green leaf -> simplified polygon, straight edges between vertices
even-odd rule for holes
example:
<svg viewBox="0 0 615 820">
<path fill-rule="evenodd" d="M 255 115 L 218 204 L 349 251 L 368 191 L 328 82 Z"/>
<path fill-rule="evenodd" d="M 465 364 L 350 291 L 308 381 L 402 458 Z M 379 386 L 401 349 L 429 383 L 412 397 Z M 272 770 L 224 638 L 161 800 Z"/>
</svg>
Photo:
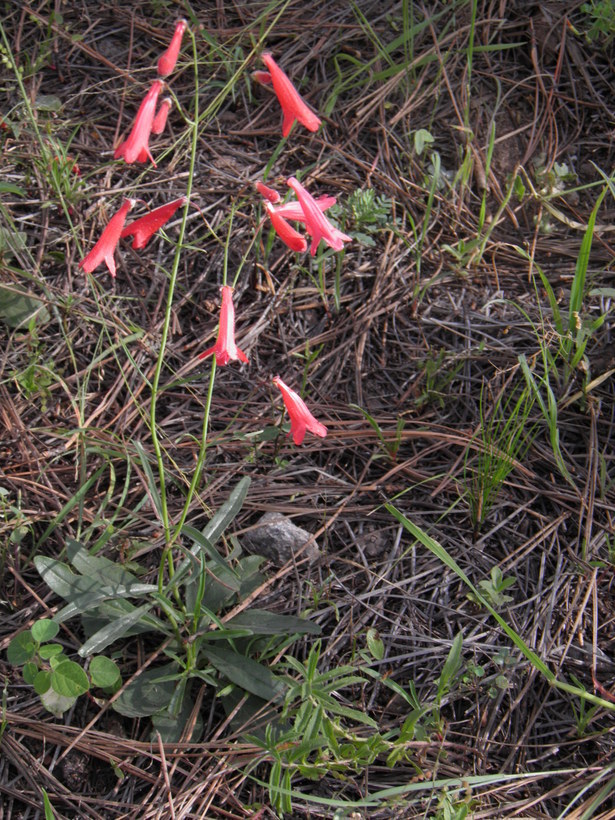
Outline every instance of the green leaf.
<svg viewBox="0 0 615 820">
<path fill-rule="evenodd" d="M 377 660 L 382 660 L 384 656 L 384 645 L 378 634 L 377 630 L 373 628 L 368 628 L 366 639 L 368 649 L 373 658 Z"/>
<path fill-rule="evenodd" d="M 55 817 L 52 806 L 46 791 L 42 788 L 44 810 L 45 814 L 45 820 L 55 820 Z"/>
<path fill-rule="evenodd" d="M 216 572 L 218 568 L 227 572 L 232 572 L 226 561 L 214 547 L 210 540 L 203 533 L 189 525 L 185 525 L 182 529 L 182 534 L 190 538 L 198 549 L 191 551 L 194 556 L 200 552 L 212 560 L 217 565 Z"/>
<path fill-rule="evenodd" d="M 73 706 L 77 699 L 76 697 L 70 697 L 58 695 L 51 687 L 47 691 L 40 695 L 40 699 L 44 707 L 58 718 L 61 718 L 64 712 L 65 712 Z"/>
<path fill-rule="evenodd" d="M 195 546 L 190 551 L 196 556 L 200 550 L 218 565 L 219 572 L 232 573 L 231 569 L 223 558 L 217 551 L 214 546 L 226 528 L 234 519 L 243 505 L 250 483 L 250 477 L 245 477 L 238 482 L 227 500 L 214 515 L 202 533 L 186 524 L 180 531 L 192 540 Z M 176 571 L 172 584 L 177 585 L 189 571 L 191 561 L 185 558 Z M 197 574 L 187 581 L 187 587 L 189 588 L 199 584 L 199 578 Z M 193 602 L 196 598 L 195 589 L 190 589 L 189 597 Z M 217 606 L 210 606 L 213 612 L 217 610 Z"/>
<path fill-rule="evenodd" d="M 48 660 L 52 658 L 57 656 L 63 652 L 63 647 L 58 644 L 49 644 L 39 648 L 39 652 L 38 653 L 41 659 Z"/>
<path fill-rule="evenodd" d="M 62 104 L 60 98 L 55 95 L 49 94 L 39 94 L 35 99 L 34 106 L 38 111 L 57 112 L 61 110 Z"/>
<path fill-rule="evenodd" d="M 85 642 L 79 650 L 78 654 L 82 657 L 86 657 L 91 654 L 101 651 L 116 640 L 124 636 L 128 630 L 138 623 L 152 608 L 152 604 L 144 604 L 100 629 Z"/>
<path fill-rule="evenodd" d="M 91 659 L 89 669 L 90 678 L 93 685 L 102 688 L 109 688 L 114 686 L 121 677 L 120 669 L 114 661 L 104 656 L 96 656 Z"/>
<path fill-rule="evenodd" d="M 608 190 L 606 185 L 597 199 L 589 218 L 586 231 L 585 231 L 577 259 L 573 281 L 571 286 L 569 310 L 569 331 L 575 336 L 577 316 L 581 310 L 584 293 L 586 276 L 592 245 L 597 213 Z"/>
<path fill-rule="evenodd" d="M 7 659 L 10 664 L 14 666 L 20 666 L 31 660 L 34 656 L 36 651 L 36 646 L 29 629 L 18 634 L 11 641 L 7 649 Z"/>
<path fill-rule="evenodd" d="M 72 596 L 80 591 L 88 591 L 84 589 L 79 590 L 78 585 L 80 577 L 74 574 L 67 565 L 54 559 L 43 556 L 35 556 L 34 561 L 35 567 L 47 585 L 55 593 L 66 600 L 69 600 Z M 94 580 L 88 585 L 93 592 L 99 586 Z"/>
<path fill-rule="evenodd" d="M 135 580 L 127 585 L 119 584 L 116 579 L 108 585 L 104 585 L 103 578 L 108 569 L 106 563 L 101 577 L 100 568 L 94 572 L 94 577 L 86 577 L 82 575 L 76 575 L 66 564 L 44 556 L 37 556 L 34 560 L 35 565 L 47 585 L 57 594 L 71 603 L 55 616 L 54 621 L 60 623 L 75 615 L 80 614 L 92 609 L 107 599 L 137 596 L 139 597 L 157 590 L 157 586 L 150 584 L 143 584 Z M 122 571 L 116 578 L 126 578 Z"/>
<path fill-rule="evenodd" d="M 166 708 L 171 700 L 175 689 L 176 681 L 169 676 L 177 676 L 179 666 L 175 661 L 165 666 L 153 669 L 148 669 L 137 677 L 124 691 L 113 704 L 113 708 L 119 713 L 127 717 L 141 717 L 150 716 Z"/>
<path fill-rule="evenodd" d="M 62 653 L 56 655 L 52 655 L 49 659 L 49 664 L 52 671 L 60 664 L 64 662 L 68 658 Z"/>
<path fill-rule="evenodd" d="M 423 152 L 426 146 L 432 145 L 435 141 L 435 139 L 429 131 L 425 129 L 419 129 L 414 132 L 414 144 L 415 152 L 420 156 Z"/>
<path fill-rule="evenodd" d="M 0 286 L 0 321 L 11 328 L 18 328 L 29 324 L 33 319 L 45 323 L 49 321 L 50 315 L 42 301 L 30 295 L 20 286 Z M 0 237 L 0 246 L 3 241 Z"/>
<path fill-rule="evenodd" d="M 609 287 L 597 287 L 593 288 L 589 291 L 589 295 L 594 296 L 602 296 L 607 297 L 612 299 L 615 298 L 615 288 Z"/>
<path fill-rule="evenodd" d="M 22 188 L 14 184 L 6 182 L 0 182 L 0 193 L 9 193 L 14 194 L 18 196 L 24 197 L 27 195 L 26 191 Z"/>
<path fill-rule="evenodd" d="M 461 667 L 461 655 L 463 640 L 463 636 L 460 631 L 454 639 L 446 661 L 438 680 L 438 695 L 440 696 L 447 692 L 454 677 Z"/>
<path fill-rule="evenodd" d="M 32 684 L 37 694 L 42 695 L 48 691 L 51 685 L 51 673 L 46 670 L 40 670 L 37 674 L 34 679 Z"/>
<path fill-rule="evenodd" d="M 230 494 L 228 498 L 215 514 L 203 531 L 203 534 L 213 547 L 226 529 L 232 522 L 240 511 L 242 507 L 252 479 L 246 476 L 240 480 Z"/>
<path fill-rule="evenodd" d="M 23 678 L 26 683 L 32 686 L 39 671 L 39 668 L 37 664 L 32 662 L 28 662 L 23 666 L 22 673 Z"/>
<path fill-rule="evenodd" d="M 75 569 L 82 575 L 98 579 L 104 586 L 112 586 L 116 585 L 128 587 L 132 584 L 139 583 L 139 579 L 120 565 L 102 556 L 91 555 L 80 543 L 72 539 L 67 539 L 66 543 L 68 559 Z"/>
<path fill-rule="evenodd" d="M 46 642 L 55 638 L 59 631 L 59 625 L 55 622 L 49 619 L 42 619 L 34 623 L 31 629 L 32 638 L 39 643 Z"/>
<path fill-rule="evenodd" d="M 241 584 L 239 592 L 240 599 L 243 599 L 249 595 L 259 586 L 265 581 L 265 576 L 258 570 L 264 560 L 262 556 L 254 555 L 249 555 L 240 559 L 239 563 L 236 569 L 237 573 L 241 580 Z"/>
<path fill-rule="evenodd" d="M 147 483 L 150 497 L 158 514 L 160 520 L 163 520 L 162 509 L 162 502 L 159 491 L 152 469 L 149 458 L 142 444 L 138 440 L 134 440 L 132 443 L 139 456 L 139 458 Z"/>
<path fill-rule="evenodd" d="M 135 611 L 136 607 L 126 599 L 117 599 L 104 602 L 90 611 L 82 614 L 81 619 L 85 633 L 89 638 L 109 623 L 127 614 Z M 150 613 L 143 615 L 137 623 L 125 632 L 125 636 L 131 636 L 153 631 L 157 631 L 166 636 L 169 632 L 169 625 Z M 60 623 L 64 618 L 64 614 L 70 607 L 66 607 L 55 616 Z"/>
<path fill-rule="evenodd" d="M 239 628 L 249 630 L 249 634 L 260 635 L 281 635 L 286 636 L 294 633 L 303 634 L 312 634 L 317 635 L 321 633 L 321 627 L 313 622 L 297 617 L 272 613 L 265 610 L 251 609 L 240 613 L 225 623 L 227 628 Z"/>
<path fill-rule="evenodd" d="M 75 610 L 74 614 L 78 613 L 83 613 L 92 609 L 107 600 L 112 600 L 130 597 L 134 597 L 141 598 L 149 594 L 157 593 L 157 586 L 152 584 L 136 583 L 132 583 L 127 586 L 114 585 L 110 586 L 101 586 L 97 585 L 97 591 L 90 591 L 77 595 L 73 596 L 71 602 Z M 91 583 L 91 579 L 83 579 L 86 584 Z"/>
<path fill-rule="evenodd" d="M 249 658 L 239 654 L 231 650 L 220 647 L 207 646 L 202 649 L 202 653 L 212 665 L 230 681 L 246 691 L 256 695 L 267 701 L 274 700 L 279 700 L 283 698 L 287 688 L 286 684 L 274 675 L 268 668 Z"/>
<path fill-rule="evenodd" d="M 66 697 L 77 697 L 90 689 L 89 681 L 85 672 L 80 665 L 70 660 L 66 660 L 61 663 L 52 671 L 51 678 L 51 685 L 53 690 L 59 695 Z"/>
</svg>

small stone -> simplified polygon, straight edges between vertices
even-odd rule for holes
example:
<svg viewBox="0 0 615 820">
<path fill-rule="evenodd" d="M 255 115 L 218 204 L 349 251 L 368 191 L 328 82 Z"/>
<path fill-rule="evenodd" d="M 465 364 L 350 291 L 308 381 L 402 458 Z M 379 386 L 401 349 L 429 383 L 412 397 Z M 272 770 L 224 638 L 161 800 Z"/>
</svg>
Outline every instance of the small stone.
<svg viewBox="0 0 615 820">
<path fill-rule="evenodd" d="M 297 526 L 287 517 L 282 514 L 274 512 L 264 514 L 253 528 L 243 534 L 241 542 L 248 552 L 263 556 L 277 565 L 282 565 L 293 558 L 312 536 L 309 532 Z M 312 541 L 299 556 L 299 559 L 306 558 L 311 562 L 319 558 L 321 554 L 316 542 Z"/>
</svg>

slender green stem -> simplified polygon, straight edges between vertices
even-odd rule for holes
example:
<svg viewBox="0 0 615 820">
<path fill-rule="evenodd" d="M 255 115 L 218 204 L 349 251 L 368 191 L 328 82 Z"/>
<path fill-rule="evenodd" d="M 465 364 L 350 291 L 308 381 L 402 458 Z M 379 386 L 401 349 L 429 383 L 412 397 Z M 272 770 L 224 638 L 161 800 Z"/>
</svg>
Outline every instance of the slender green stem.
<svg viewBox="0 0 615 820">
<path fill-rule="evenodd" d="M 210 376 L 204 411 L 201 439 L 197 461 L 190 484 L 179 521 L 174 528 L 171 543 L 175 541 L 185 523 L 192 501 L 200 480 L 207 452 L 207 438 L 216 371 L 216 362 L 214 356 Z M 230 214 L 223 266 L 223 284 L 226 285 L 228 281 L 228 263 L 233 221 L 235 210 L 234 206 Z M 252 242 L 243 257 L 233 278 L 232 287 L 235 287 L 244 264 L 253 246 L 257 234 L 255 233 Z"/>
<path fill-rule="evenodd" d="M 190 485 L 180 518 L 174 529 L 171 544 L 175 541 L 179 534 L 186 520 L 192 499 L 199 483 L 205 460 L 207 451 L 207 438 L 212 399 L 216 372 L 216 360 L 213 356 L 208 389 L 205 405 L 200 446 L 196 465 L 193 471 L 192 479 Z"/>
<path fill-rule="evenodd" d="M 186 194 L 187 199 L 184 211 L 172 265 L 158 357 L 152 382 L 150 410 L 150 427 L 160 482 L 161 514 L 167 549 L 167 562 L 170 575 L 173 575 L 173 564 L 170 549 L 172 542 L 166 493 L 165 469 L 162 448 L 157 432 L 156 417 L 158 392 L 170 326 L 174 292 L 178 273 L 181 253 L 186 226 L 196 162 L 196 153 L 198 140 L 199 104 L 199 84 L 197 50 L 194 34 L 190 31 L 192 41 L 195 91 L 194 100 L 194 114 L 191 125 L 192 134 L 190 162 Z"/>
</svg>

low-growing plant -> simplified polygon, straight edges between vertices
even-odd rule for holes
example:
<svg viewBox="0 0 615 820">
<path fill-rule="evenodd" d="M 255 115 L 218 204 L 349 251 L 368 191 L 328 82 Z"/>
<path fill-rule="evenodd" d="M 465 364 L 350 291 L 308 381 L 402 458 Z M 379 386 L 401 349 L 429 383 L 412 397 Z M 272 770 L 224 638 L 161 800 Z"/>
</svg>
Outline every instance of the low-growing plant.
<svg viewBox="0 0 615 820">
<path fill-rule="evenodd" d="M 386 196 L 378 195 L 372 187 L 365 189 L 357 189 L 348 197 L 343 212 L 340 208 L 341 214 L 346 217 L 347 225 L 353 237 L 363 245 L 373 247 L 375 244 L 374 235 L 392 223 L 392 201 Z"/>
<path fill-rule="evenodd" d="M 264 759 L 270 763 L 268 786 L 271 802 L 282 816 L 288 816 L 293 811 L 292 784 L 296 776 L 316 780 L 331 774 L 342 783 L 353 781 L 357 774 L 378 760 L 391 769 L 401 761 L 410 762 L 420 771 L 420 763 L 415 754 L 416 743 L 441 742 L 444 726 L 441 709 L 446 696 L 456 687 L 461 666 L 462 634 L 455 638 L 436 684 L 436 689 L 430 699 L 421 704 L 413 680 L 402 686 L 371 668 L 373 653 L 361 650 L 356 664 L 349 664 L 320 671 L 321 644 L 319 639 L 312 645 L 305 661 L 287 655 L 277 667 L 286 673 L 287 688 L 282 709 L 272 720 L 270 716 L 264 729 L 246 736 L 263 751 L 263 757 L 255 760 L 249 768 L 250 772 Z M 364 712 L 349 705 L 357 700 L 356 691 L 372 679 L 398 696 L 410 710 L 400 725 L 382 733 L 376 721 Z M 367 638 L 368 645 L 380 654 L 373 635 Z M 355 693 L 350 697 L 344 697 L 344 689 Z"/>
<path fill-rule="evenodd" d="M 145 583 L 133 572 L 105 557 L 90 554 L 80 542 L 67 541 L 68 563 L 37 555 L 34 563 L 47 585 L 68 603 L 52 619 L 33 626 L 34 633 L 21 632 L 10 646 L 9 661 L 24 666 L 24 680 L 34 685 L 45 706 L 60 714 L 89 689 L 85 672 L 78 663 L 57 655 L 63 648 L 55 643 L 50 649 L 38 645 L 56 636 L 60 625 L 79 616 L 86 638 L 78 653 L 84 660 L 99 655 L 121 639 L 145 634 L 154 645 L 154 652 L 167 662 L 150 668 L 131 679 L 111 702 L 115 710 L 129 717 L 149 717 L 165 741 L 177 740 L 183 733 L 193 706 L 191 694 L 194 683 L 202 680 L 218 692 L 236 689 L 267 702 L 281 704 L 288 685 L 256 658 L 267 652 L 290 645 L 300 634 L 319 634 L 320 627 L 304 619 L 249 607 L 229 616 L 265 580 L 259 571 L 261 557 L 243 555 L 238 543 L 227 558 L 214 547 L 241 508 L 250 483 L 248 477 L 241 481 L 202 532 L 184 524 L 181 536 L 193 546 L 180 550 L 184 557 L 165 584 Z M 70 673 L 72 687 L 53 681 Z M 193 739 L 199 736 L 201 725 L 198 720 L 192 731 Z M 40 667 L 43 661 L 52 667 Z M 71 699 L 57 700 L 56 695 Z M 51 689 L 55 696 L 45 695 Z"/>
<path fill-rule="evenodd" d="M 589 19 L 587 20 L 588 26 L 585 30 L 585 35 L 589 42 L 593 42 L 597 41 L 605 48 L 611 43 L 615 37 L 615 3 L 611 0 L 591 0 L 582 4 L 581 10 Z"/>
<path fill-rule="evenodd" d="M 77 663 L 68 658 L 61 643 L 53 642 L 61 629 L 57 621 L 43 618 L 33 624 L 31 628 L 21 632 L 12 639 L 7 650 L 7 659 L 12 665 L 21 667 L 24 681 L 32 686 L 39 696 L 44 707 L 58 717 L 73 706 L 79 696 L 88 692 L 91 687 L 98 687 L 108 694 L 113 694 L 121 686 L 121 673 L 115 662 L 104 656 L 94 656 L 90 658 L 87 672 Z"/>
<path fill-rule="evenodd" d="M 501 570 L 498 566 L 494 566 L 491 571 L 490 577 L 479 581 L 478 585 L 482 593 L 495 609 L 501 608 L 514 599 L 504 592 L 516 583 L 516 578 L 511 576 L 504 578 Z M 480 601 L 474 594 L 470 592 L 467 597 L 475 603 L 480 605 Z"/>
<path fill-rule="evenodd" d="M 471 517 L 475 534 L 480 529 L 508 476 L 516 463 L 522 460 L 531 444 L 535 433 L 535 424 L 527 425 L 534 403 L 534 396 L 527 385 L 511 387 L 508 382 L 494 401 L 490 412 L 487 411 L 487 386 L 482 385 L 479 404 L 479 426 L 478 431 L 466 450 L 464 476 Z M 478 449 L 474 458 L 470 457 L 474 448 Z"/>
<path fill-rule="evenodd" d="M 427 404 L 435 404 L 443 409 L 445 405 L 445 399 L 447 395 L 446 389 L 463 368 L 464 364 L 463 360 L 449 355 L 446 350 L 442 349 L 437 351 L 430 350 L 422 361 L 418 365 L 420 376 L 420 392 L 415 399 L 416 406 L 421 407 Z"/>
<path fill-rule="evenodd" d="M 394 435 L 393 437 L 386 436 L 377 420 L 366 410 L 358 405 L 351 404 L 350 407 L 359 411 L 370 426 L 376 433 L 380 447 L 384 455 L 392 461 L 396 460 L 397 454 L 402 441 L 402 435 L 405 424 L 405 419 L 400 415 L 397 420 Z"/>
</svg>

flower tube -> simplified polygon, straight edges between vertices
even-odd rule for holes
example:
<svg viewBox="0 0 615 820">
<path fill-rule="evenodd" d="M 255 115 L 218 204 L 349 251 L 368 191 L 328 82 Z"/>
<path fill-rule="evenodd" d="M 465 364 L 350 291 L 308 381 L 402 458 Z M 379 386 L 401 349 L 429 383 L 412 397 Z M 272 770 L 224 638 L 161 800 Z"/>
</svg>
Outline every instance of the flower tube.
<svg viewBox="0 0 615 820">
<path fill-rule="evenodd" d="M 291 250 L 298 252 L 305 252 L 307 249 L 307 242 L 305 238 L 293 228 L 272 204 L 265 202 L 265 209 L 278 236 Z"/>
<path fill-rule="evenodd" d="M 109 222 L 95 245 L 79 264 L 85 273 L 92 273 L 104 260 L 112 277 L 116 277 L 116 267 L 114 257 L 114 253 L 122 232 L 127 214 L 133 206 L 135 201 L 127 199 Z"/>
<path fill-rule="evenodd" d="M 271 203 L 275 204 L 279 202 L 281 198 L 281 196 L 276 190 L 269 187 L 262 182 L 257 180 L 255 186 L 260 194 L 267 200 Z"/>
<path fill-rule="evenodd" d="M 320 437 L 325 437 L 327 434 L 327 428 L 321 422 L 317 421 L 299 395 L 285 384 L 278 376 L 274 377 L 273 382 L 281 391 L 284 403 L 290 417 L 291 423 L 291 434 L 296 445 L 300 445 L 304 439 L 307 430 Z"/>
<path fill-rule="evenodd" d="M 221 290 L 222 296 L 222 301 L 218 335 L 216 343 L 198 356 L 199 360 L 215 354 L 217 366 L 223 366 L 232 361 L 240 361 L 247 363 L 248 359 L 245 353 L 236 345 L 234 328 L 235 314 L 232 298 L 233 289 L 229 286 L 222 286 Z"/>
<path fill-rule="evenodd" d="M 138 111 L 129 137 L 118 146 L 114 153 L 115 160 L 123 157 L 127 164 L 131 164 L 135 162 L 146 162 L 148 157 L 156 168 L 156 164 L 149 149 L 149 139 L 155 114 L 158 97 L 163 86 L 162 80 L 155 80 L 144 98 Z"/>
<path fill-rule="evenodd" d="M 172 73 L 176 65 L 182 40 L 188 25 L 186 19 L 180 19 L 176 24 L 173 36 L 168 47 L 158 60 L 158 74 L 165 77 Z"/>
<path fill-rule="evenodd" d="M 182 197 L 169 203 L 157 208 L 126 226 L 121 233 L 122 238 L 133 236 L 134 238 L 132 245 L 133 249 L 140 249 L 146 246 L 150 238 L 171 218 L 180 207 L 186 203 L 186 197 Z"/>
<path fill-rule="evenodd" d="M 295 177 L 290 177 L 286 182 L 296 193 L 304 213 L 306 229 L 312 238 L 310 250 L 311 256 L 315 255 L 321 238 L 332 248 L 337 251 L 342 250 L 346 241 L 351 241 L 351 237 L 342 233 L 339 229 L 335 228 L 324 215 L 317 202 L 299 182 Z"/>
<path fill-rule="evenodd" d="M 151 132 L 156 135 L 160 134 L 164 131 L 166 124 L 169 111 L 172 105 L 172 101 L 170 97 L 167 97 L 162 100 L 158 110 L 153 120 Z"/>
<path fill-rule="evenodd" d="M 288 136 L 295 120 L 297 120 L 309 130 L 313 132 L 317 131 L 321 123 L 320 119 L 306 104 L 288 77 L 276 63 L 270 52 L 264 52 L 261 58 L 268 68 L 267 72 L 258 71 L 253 74 L 260 83 L 272 83 L 274 91 L 282 108 L 283 116 L 282 133 L 284 137 Z"/>
<path fill-rule="evenodd" d="M 300 202 L 296 201 L 291 201 L 275 207 L 276 213 L 286 219 L 305 223 L 306 219 L 305 214 Z M 314 200 L 321 211 L 325 211 L 337 203 L 335 197 L 323 195 Z"/>
</svg>

